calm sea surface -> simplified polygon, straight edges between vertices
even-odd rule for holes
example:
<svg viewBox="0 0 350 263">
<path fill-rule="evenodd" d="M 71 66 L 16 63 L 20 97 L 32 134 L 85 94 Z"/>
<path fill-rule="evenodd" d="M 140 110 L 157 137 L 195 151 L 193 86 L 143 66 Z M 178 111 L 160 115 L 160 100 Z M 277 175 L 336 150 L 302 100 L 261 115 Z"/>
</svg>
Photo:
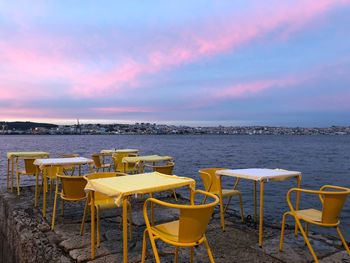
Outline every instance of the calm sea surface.
<svg viewBox="0 0 350 263">
<path fill-rule="evenodd" d="M 140 154 L 144 155 L 151 154 L 168 155 L 173 156 L 176 164 L 174 174 L 184 176 L 196 178 L 198 188 L 202 186 L 198 173 L 199 169 L 208 167 L 247 168 L 280 168 L 299 171 L 303 172 L 302 184 L 303 188 L 317 189 L 324 184 L 331 184 L 350 187 L 350 136 L 224 136 L 206 135 L 192 136 L 170 135 L 161 136 L 133 135 L 115 135 L 99 136 L 95 135 L 87 136 L 0 136 L 0 151 L 3 155 L 0 159 L 0 167 L 1 171 L 0 184 L 6 185 L 6 151 L 45 151 L 50 152 L 51 156 L 56 156 L 62 153 L 78 153 L 82 156 L 89 157 L 93 152 L 97 152 L 102 149 L 121 148 L 133 148 L 140 149 Z M 296 185 L 295 179 L 283 182 L 271 182 L 266 184 L 265 191 L 265 222 L 277 223 L 281 221 L 282 213 L 287 210 L 285 195 L 288 189 Z M 240 181 L 239 188 L 243 193 L 244 208 L 247 214 L 252 214 L 253 208 L 252 190 L 253 183 L 249 181 Z M 342 214 L 342 229 L 345 235 L 350 239 L 350 200 L 348 200 Z M 319 207 L 319 201 L 317 197 L 303 196 L 301 203 L 303 207 Z M 33 184 L 32 180 L 23 176 L 22 184 Z M 234 199 L 230 206 L 238 210 L 238 201 Z M 229 177 L 223 181 L 226 186 L 233 185 Z"/>
</svg>

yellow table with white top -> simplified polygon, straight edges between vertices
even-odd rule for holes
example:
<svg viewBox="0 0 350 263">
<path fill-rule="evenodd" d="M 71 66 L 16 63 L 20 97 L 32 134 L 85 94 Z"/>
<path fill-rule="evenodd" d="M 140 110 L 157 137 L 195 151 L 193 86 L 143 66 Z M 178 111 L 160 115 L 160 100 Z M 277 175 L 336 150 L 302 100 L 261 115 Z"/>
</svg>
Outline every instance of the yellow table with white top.
<svg viewBox="0 0 350 263">
<path fill-rule="evenodd" d="M 264 197 L 264 184 L 270 181 L 283 181 L 292 178 L 296 178 L 297 182 L 297 187 L 300 188 L 301 179 L 302 175 L 301 172 L 295 171 L 291 171 L 280 169 L 254 168 L 247 169 L 221 170 L 216 171 L 216 175 L 220 177 L 220 184 L 221 182 L 221 176 L 228 176 L 233 177 L 250 180 L 253 180 L 254 184 L 254 217 L 255 223 L 257 218 L 257 206 L 256 183 L 259 182 L 260 184 L 260 202 L 259 225 L 259 246 L 262 247 L 263 243 L 263 219 Z M 296 202 L 296 209 L 298 209 L 299 203 L 299 195 L 297 195 Z M 297 228 L 294 230 L 297 231 Z"/>
<path fill-rule="evenodd" d="M 166 161 L 172 161 L 173 159 L 173 157 L 169 156 L 149 155 L 144 155 L 146 156 L 125 157 L 124 157 L 122 161 L 124 164 L 124 169 L 126 169 L 128 163 L 138 163 L 139 165 L 139 172 L 142 173 L 143 171 L 143 163 L 146 162 L 150 162 L 154 164 L 157 162 Z"/>
<path fill-rule="evenodd" d="M 10 179 L 10 174 L 11 176 L 11 190 L 13 193 L 13 189 L 14 181 L 13 183 L 14 177 L 14 166 L 15 160 L 17 161 L 19 157 L 30 157 L 45 158 L 49 157 L 49 153 L 47 152 L 7 152 L 7 162 L 8 160 L 7 167 L 7 189 L 9 189 Z M 17 188 L 19 188 L 19 184 L 17 181 Z M 19 189 L 16 190 L 19 192 Z"/>
<path fill-rule="evenodd" d="M 191 178 L 181 177 L 173 175 L 167 175 L 156 172 L 151 173 L 137 174 L 133 175 L 116 177 L 105 178 L 89 180 L 89 181 L 85 188 L 86 191 L 91 191 L 91 218 L 95 218 L 94 192 L 98 192 L 114 198 L 117 206 L 122 206 L 123 212 L 122 211 L 123 231 L 123 263 L 128 262 L 128 248 L 127 225 L 127 200 L 128 196 L 139 194 L 144 194 L 157 192 L 174 189 L 186 186 L 190 186 L 191 192 L 195 187 L 195 180 Z M 94 259 L 95 253 L 95 221 L 91 219 L 91 253 L 92 259 Z"/>
<path fill-rule="evenodd" d="M 79 165 L 79 176 L 81 172 L 80 166 L 81 168 L 81 165 L 89 165 L 91 173 L 93 170 L 93 160 L 91 159 L 86 158 L 82 157 L 73 157 L 71 158 L 53 158 L 41 159 L 37 159 L 34 161 L 34 165 L 36 165 L 36 179 L 35 198 L 35 202 L 34 206 L 36 207 L 37 206 L 38 198 L 38 181 L 40 170 L 43 171 L 42 181 L 43 183 L 43 205 L 42 212 L 44 219 L 46 216 L 46 203 L 47 181 L 47 173 L 45 169 L 47 167 L 61 167 L 73 165 Z"/>
</svg>

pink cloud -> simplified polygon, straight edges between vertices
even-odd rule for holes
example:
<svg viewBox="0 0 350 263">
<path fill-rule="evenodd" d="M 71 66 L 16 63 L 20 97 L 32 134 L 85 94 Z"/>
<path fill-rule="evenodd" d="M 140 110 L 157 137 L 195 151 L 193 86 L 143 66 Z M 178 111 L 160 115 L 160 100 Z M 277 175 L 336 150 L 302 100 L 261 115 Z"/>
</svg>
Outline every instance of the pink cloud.
<svg viewBox="0 0 350 263">
<path fill-rule="evenodd" d="M 106 107 L 101 107 L 97 108 L 92 108 L 92 110 L 101 113 L 144 113 L 155 112 L 156 110 L 157 109 L 146 107 Z"/>
<path fill-rule="evenodd" d="M 23 96 L 24 83 L 18 83 L 17 79 L 33 81 L 30 90 L 26 95 L 30 99 L 41 97 L 54 97 L 58 95 L 73 96 L 77 98 L 86 97 L 103 97 L 126 92 L 128 89 L 142 87 L 140 83 L 145 75 L 158 73 L 158 72 L 226 52 L 231 52 L 249 42 L 282 27 L 284 36 L 287 37 L 292 33 L 306 25 L 315 18 L 334 8 L 350 2 L 349 0 L 304 0 L 302 1 L 292 1 L 290 5 L 283 1 L 276 1 L 273 6 L 262 9 L 258 8 L 252 12 L 240 17 L 231 17 L 216 21 L 213 27 L 213 21 L 208 22 L 202 21 L 203 25 L 196 29 L 186 28 L 178 32 L 178 37 L 170 43 L 155 44 L 144 50 L 138 51 L 143 56 L 133 55 L 122 58 L 113 66 L 109 69 L 104 69 L 97 67 L 91 67 L 91 61 L 82 61 L 72 58 L 71 54 L 64 53 L 64 47 L 81 44 L 79 40 L 74 38 L 62 39 L 42 36 L 40 32 L 23 41 L 7 42 L 3 38 L 0 42 L 0 60 L 6 62 L 7 66 L 4 70 L 0 89 L 3 94 L 0 99 L 12 99 Z M 231 91 L 222 91 L 234 94 L 263 89 L 271 84 L 267 82 L 261 83 L 252 83 L 248 86 L 237 88 Z M 38 84 L 60 80 L 67 83 L 71 88 L 64 90 L 49 88 L 43 88 Z M 51 52 L 42 51 L 35 46 L 51 46 Z M 123 50 L 125 54 L 129 54 L 127 50 Z"/>
</svg>

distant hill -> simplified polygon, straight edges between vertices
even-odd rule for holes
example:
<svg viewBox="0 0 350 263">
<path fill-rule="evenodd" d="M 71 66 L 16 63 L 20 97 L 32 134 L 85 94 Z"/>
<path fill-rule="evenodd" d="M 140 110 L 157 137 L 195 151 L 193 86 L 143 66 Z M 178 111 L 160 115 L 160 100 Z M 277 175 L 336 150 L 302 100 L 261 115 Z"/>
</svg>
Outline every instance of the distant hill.
<svg viewBox="0 0 350 263">
<path fill-rule="evenodd" d="M 47 129 L 58 127 L 58 125 L 52 124 L 44 123 L 28 122 L 30 121 L 24 122 L 17 121 L 15 122 L 8 122 L 0 121 L 0 130 L 3 129 L 3 125 L 5 125 L 5 129 L 10 130 L 14 129 L 19 130 L 25 130 L 32 129 L 38 127 L 45 128 L 49 128 Z"/>
</svg>

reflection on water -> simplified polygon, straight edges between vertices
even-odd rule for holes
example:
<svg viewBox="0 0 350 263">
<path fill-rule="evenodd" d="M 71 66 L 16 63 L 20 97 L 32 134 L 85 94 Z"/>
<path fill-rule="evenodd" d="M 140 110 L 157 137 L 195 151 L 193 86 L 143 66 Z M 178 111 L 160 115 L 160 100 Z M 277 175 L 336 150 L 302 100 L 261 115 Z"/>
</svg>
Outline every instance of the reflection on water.
<svg viewBox="0 0 350 263">
<path fill-rule="evenodd" d="M 97 152 L 102 149 L 121 148 L 133 148 L 140 149 L 140 154 L 150 154 L 169 155 L 174 157 L 176 163 L 174 173 L 178 175 L 192 177 L 196 179 L 198 187 L 202 187 L 198 173 L 199 169 L 207 167 L 246 168 L 264 167 L 269 168 L 280 168 L 301 171 L 303 174 L 302 187 L 316 189 L 325 184 L 332 184 L 350 187 L 350 136 L 221 136 L 209 135 L 189 136 L 173 135 L 155 136 L 143 135 L 69 136 L 41 136 L 0 136 L 0 148 L 2 155 L 0 162 L 1 175 L 0 180 L 1 185 L 6 184 L 6 151 L 49 151 L 53 157 L 63 153 L 78 153 L 82 156 L 89 157 L 93 152 Z M 283 212 L 287 210 L 285 195 L 288 189 L 297 184 L 291 180 L 284 182 L 273 182 L 266 184 L 265 197 L 265 212 L 266 222 L 274 222 L 279 224 Z M 253 182 L 241 180 L 239 187 L 243 194 L 245 212 L 252 214 L 253 209 L 252 190 Z M 350 201 L 348 201 L 342 215 L 342 228 L 350 240 L 350 225 Z M 318 198 L 304 197 L 301 204 L 305 207 L 319 206 Z M 233 179 L 225 178 L 224 182 L 225 186 L 231 186 Z M 22 184 L 32 184 L 33 180 L 23 177 Z M 232 206 L 238 210 L 238 200 L 233 200 Z"/>
</svg>

